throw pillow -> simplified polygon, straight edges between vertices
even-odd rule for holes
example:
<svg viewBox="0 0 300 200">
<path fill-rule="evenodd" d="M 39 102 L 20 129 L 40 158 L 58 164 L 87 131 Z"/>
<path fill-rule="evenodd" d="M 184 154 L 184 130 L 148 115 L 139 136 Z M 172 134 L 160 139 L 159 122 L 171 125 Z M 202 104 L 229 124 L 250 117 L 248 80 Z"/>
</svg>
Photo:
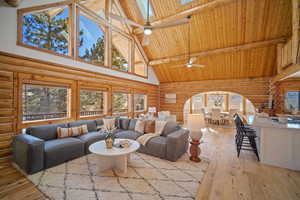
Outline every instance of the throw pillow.
<svg viewBox="0 0 300 200">
<path fill-rule="evenodd" d="M 155 134 L 160 135 L 161 135 L 163 131 L 165 126 L 167 123 L 167 121 L 161 121 L 157 120 L 155 123 Z"/>
<path fill-rule="evenodd" d="M 135 127 L 134 131 L 135 130 L 137 132 L 144 134 L 145 130 L 145 121 L 141 120 L 137 120 Z"/>
<path fill-rule="evenodd" d="M 74 127 L 70 128 L 71 130 L 71 136 L 78 136 L 82 134 L 83 132 L 82 131 L 82 127 L 81 126 L 79 127 Z"/>
<path fill-rule="evenodd" d="M 72 132 L 70 128 L 65 128 L 57 127 L 57 137 L 60 138 L 64 138 L 72 136 Z"/>
<path fill-rule="evenodd" d="M 114 130 L 116 128 L 115 125 L 115 118 L 105 118 L 103 119 L 104 125 L 104 130 L 109 131 L 110 130 Z"/>
<path fill-rule="evenodd" d="M 85 134 L 88 133 L 88 128 L 86 124 L 81 126 L 80 125 L 81 130 L 81 134 Z"/>
<path fill-rule="evenodd" d="M 155 133 L 155 120 L 147 120 L 145 123 L 145 133 Z"/>
</svg>

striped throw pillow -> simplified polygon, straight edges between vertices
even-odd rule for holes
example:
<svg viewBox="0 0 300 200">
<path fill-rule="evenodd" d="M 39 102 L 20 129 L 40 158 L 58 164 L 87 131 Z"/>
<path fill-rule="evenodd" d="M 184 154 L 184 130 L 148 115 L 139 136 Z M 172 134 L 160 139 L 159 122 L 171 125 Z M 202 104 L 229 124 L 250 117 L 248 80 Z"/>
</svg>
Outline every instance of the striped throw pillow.
<svg viewBox="0 0 300 200">
<path fill-rule="evenodd" d="M 69 128 L 65 128 L 57 127 L 57 137 L 60 138 L 64 138 L 72 136 L 72 130 Z"/>
</svg>

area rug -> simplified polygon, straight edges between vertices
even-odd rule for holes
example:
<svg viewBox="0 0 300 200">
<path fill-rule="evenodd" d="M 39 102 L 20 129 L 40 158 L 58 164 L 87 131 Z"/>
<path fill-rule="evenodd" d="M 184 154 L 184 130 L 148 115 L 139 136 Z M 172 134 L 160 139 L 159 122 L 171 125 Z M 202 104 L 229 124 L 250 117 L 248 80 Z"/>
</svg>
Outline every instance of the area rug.
<svg viewBox="0 0 300 200">
<path fill-rule="evenodd" d="M 100 172 L 98 169 L 99 158 L 94 153 L 65 163 L 27 177 L 50 199 L 57 200 L 158 200 L 162 199 L 167 200 L 191 200 L 195 198 L 199 186 L 209 164 L 208 160 L 204 159 L 199 163 L 190 162 L 187 154 L 183 155 L 177 162 L 171 162 L 140 153 L 133 153 L 128 164 L 128 173 L 122 176 L 118 176 L 111 170 Z"/>
</svg>

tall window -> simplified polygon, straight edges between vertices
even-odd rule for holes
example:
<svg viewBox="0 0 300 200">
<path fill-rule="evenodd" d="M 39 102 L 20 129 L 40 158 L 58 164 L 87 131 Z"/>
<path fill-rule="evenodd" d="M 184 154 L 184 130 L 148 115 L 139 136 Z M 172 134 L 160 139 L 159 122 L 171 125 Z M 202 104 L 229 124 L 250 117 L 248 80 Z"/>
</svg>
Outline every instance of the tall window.
<svg viewBox="0 0 300 200">
<path fill-rule="evenodd" d="M 300 109 L 300 91 L 288 91 L 287 93 L 286 91 L 285 98 L 285 109 L 289 111 L 299 111 Z"/>
<path fill-rule="evenodd" d="M 138 112 L 142 112 L 146 110 L 147 104 L 147 96 L 144 94 L 134 94 L 134 111 Z"/>
<path fill-rule="evenodd" d="M 42 120 L 57 119 L 66 118 L 70 115 L 68 114 L 69 108 L 68 103 L 69 89 L 67 88 L 36 85 L 24 84 L 23 87 L 22 101 L 23 105 L 22 107 L 23 109 L 23 117 L 22 121 L 24 122 L 31 121 Z"/>
<path fill-rule="evenodd" d="M 131 40 L 119 33 L 115 32 L 113 32 L 112 37 L 112 68 L 121 70 L 125 71 L 129 71 L 129 64 Z"/>
<path fill-rule="evenodd" d="M 105 110 L 104 112 L 105 106 L 105 92 L 95 90 L 83 89 L 84 90 L 80 90 L 80 116 L 92 116 L 101 115 L 105 114 Z"/>
<path fill-rule="evenodd" d="M 118 92 L 114 92 L 112 95 L 112 112 L 115 113 L 125 113 L 129 112 L 129 95 L 128 93 Z"/>
<path fill-rule="evenodd" d="M 79 19 L 79 50 L 78 54 L 80 58 L 88 62 L 91 62 L 97 64 L 104 65 L 105 45 L 105 33 L 103 30 L 103 25 L 101 25 L 92 17 L 84 12 L 80 12 Z"/>
<path fill-rule="evenodd" d="M 142 15 L 145 18 L 143 19 L 147 19 L 147 4 L 148 0 L 136 0 L 138 6 Z M 151 5 L 151 4 L 150 2 L 149 13 L 149 17 L 150 17 L 154 16 L 153 9 Z"/>
<path fill-rule="evenodd" d="M 235 94 L 230 94 L 229 109 L 235 109 L 241 111 L 243 110 L 243 97 L 241 95 Z"/>
<path fill-rule="evenodd" d="M 28 45 L 44 49 L 60 54 L 65 55 L 69 55 L 69 32 L 68 28 L 69 24 L 68 22 L 69 16 L 69 9 L 68 5 L 63 7 L 57 7 L 37 12 L 24 14 L 22 18 L 22 43 Z"/>
<path fill-rule="evenodd" d="M 197 113 L 197 114 L 201 113 L 201 108 L 205 107 L 204 106 L 204 96 L 203 94 L 199 94 L 192 97 L 192 113 Z"/>
</svg>

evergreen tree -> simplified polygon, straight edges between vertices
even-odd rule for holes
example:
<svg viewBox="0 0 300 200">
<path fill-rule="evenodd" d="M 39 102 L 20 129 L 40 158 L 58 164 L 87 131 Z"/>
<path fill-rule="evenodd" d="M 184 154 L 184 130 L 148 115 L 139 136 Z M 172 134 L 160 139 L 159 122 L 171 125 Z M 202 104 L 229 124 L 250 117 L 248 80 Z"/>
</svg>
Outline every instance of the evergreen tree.
<svg viewBox="0 0 300 200">
<path fill-rule="evenodd" d="M 54 16 L 52 16 L 46 11 L 40 12 L 38 13 L 28 14 L 23 17 L 23 42 L 30 45 L 51 50 L 55 52 L 67 55 L 68 53 L 68 17 L 62 17 L 64 10 L 62 10 Z"/>
</svg>

